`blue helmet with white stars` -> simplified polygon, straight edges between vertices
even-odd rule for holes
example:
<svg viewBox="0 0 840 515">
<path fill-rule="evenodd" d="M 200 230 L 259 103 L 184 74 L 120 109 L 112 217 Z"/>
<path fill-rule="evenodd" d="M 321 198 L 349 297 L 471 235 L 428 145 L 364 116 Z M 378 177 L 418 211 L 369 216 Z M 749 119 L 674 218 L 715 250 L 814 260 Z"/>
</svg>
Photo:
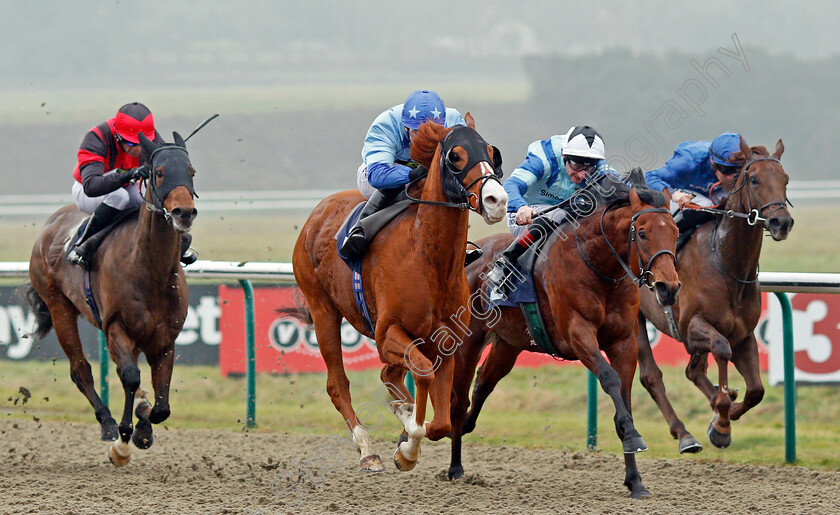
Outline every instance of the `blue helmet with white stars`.
<svg viewBox="0 0 840 515">
<path fill-rule="evenodd" d="M 404 102 L 402 113 L 402 122 L 407 128 L 416 130 L 425 121 L 430 120 L 440 125 L 444 125 L 446 116 L 444 103 L 436 92 L 425 90 L 418 90 L 411 93 Z"/>
</svg>

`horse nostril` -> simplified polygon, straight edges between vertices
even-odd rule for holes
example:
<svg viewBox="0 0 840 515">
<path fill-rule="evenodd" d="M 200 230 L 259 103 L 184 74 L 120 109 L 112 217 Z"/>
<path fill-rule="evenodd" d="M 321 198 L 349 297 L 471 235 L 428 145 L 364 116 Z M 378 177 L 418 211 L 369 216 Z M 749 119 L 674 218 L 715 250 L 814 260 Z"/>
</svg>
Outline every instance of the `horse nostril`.
<svg viewBox="0 0 840 515">
<path fill-rule="evenodd" d="M 173 216 L 181 218 L 180 217 L 182 216 L 183 210 L 179 207 L 175 208 L 174 208 L 171 213 Z"/>
<path fill-rule="evenodd" d="M 195 208 L 193 207 L 190 211 L 190 220 L 192 220 L 196 218 L 198 212 L 197 208 Z"/>
<path fill-rule="evenodd" d="M 781 228 L 782 224 L 778 218 L 773 218 L 769 221 L 770 229 L 775 231 Z"/>
<path fill-rule="evenodd" d="M 499 199 L 495 196 L 493 195 L 489 195 L 484 199 L 485 204 L 493 206 L 497 205 L 499 203 Z"/>
</svg>

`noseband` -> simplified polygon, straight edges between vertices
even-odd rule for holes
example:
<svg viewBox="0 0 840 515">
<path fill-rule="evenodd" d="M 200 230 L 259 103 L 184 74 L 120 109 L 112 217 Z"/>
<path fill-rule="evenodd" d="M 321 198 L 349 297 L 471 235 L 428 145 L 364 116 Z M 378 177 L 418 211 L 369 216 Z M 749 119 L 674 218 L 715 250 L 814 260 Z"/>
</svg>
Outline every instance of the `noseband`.
<svg viewBox="0 0 840 515">
<path fill-rule="evenodd" d="M 638 237 L 638 233 L 635 224 L 639 216 L 648 213 L 666 213 L 670 215 L 670 210 L 663 208 L 650 208 L 639 211 L 632 216 L 629 229 L 627 249 L 627 257 L 629 261 L 631 250 L 631 245 L 635 242 L 637 249 L 637 263 L 640 275 L 635 275 L 628 264 L 620 256 L 607 237 L 604 226 L 604 220 L 607 212 L 622 201 L 614 201 L 607 206 L 602 213 L 600 220 L 601 233 L 605 242 L 626 273 L 617 279 L 605 275 L 596 269 L 586 256 L 580 245 L 575 225 L 575 239 L 580 254 L 584 261 L 599 277 L 612 283 L 616 283 L 629 276 L 638 287 L 646 286 L 653 291 L 653 286 L 650 279 L 652 275 L 651 266 L 655 259 L 661 255 L 670 255 L 676 264 L 676 258 L 673 252 L 667 249 L 661 249 L 648 258 L 649 254 Z M 647 259 L 647 265 L 642 260 L 643 254 Z"/>
</svg>

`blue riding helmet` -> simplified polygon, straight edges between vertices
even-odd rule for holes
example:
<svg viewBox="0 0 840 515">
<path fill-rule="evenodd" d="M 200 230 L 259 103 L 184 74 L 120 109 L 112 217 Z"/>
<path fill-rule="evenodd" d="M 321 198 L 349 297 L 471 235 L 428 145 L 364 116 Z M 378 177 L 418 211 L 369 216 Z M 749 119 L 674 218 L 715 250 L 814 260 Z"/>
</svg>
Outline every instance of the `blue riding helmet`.
<svg viewBox="0 0 840 515">
<path fill-rule="evenodd" d="M 430 120 L 440 125 L 445 125 L 446 109 L 444 104 L 439 95 L 435 91 L 422 90 L 418 90 L 411 93 L 404 102 L 402 113 L 402 122 L 404 126 L 410 129 L 417 130 L 424 121 Z"/>
<path fill-rule="evenodd" d="M 731 132 L 727 132 L 719 135 L 712 141 L 710 149 L 712 160 L 717 164 L 724 166 L 733 166 L 734 162 L 729 160 L 732 153 L 740 151 L 740 134 Z"/>
</svg>

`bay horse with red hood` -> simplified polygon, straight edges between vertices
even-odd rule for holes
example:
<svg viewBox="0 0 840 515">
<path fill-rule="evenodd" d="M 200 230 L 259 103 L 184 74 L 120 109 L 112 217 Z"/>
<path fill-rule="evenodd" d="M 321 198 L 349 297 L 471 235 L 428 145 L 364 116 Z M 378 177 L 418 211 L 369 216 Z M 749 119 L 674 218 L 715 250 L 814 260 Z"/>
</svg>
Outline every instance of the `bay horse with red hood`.
<svg viewBox="0 0 840 515">
<path fill-rule="evenodd" d="M 77 232 L 86 215 L 73 205 L 63 207 L 49 218 L 34 244 L 29 269 L 31 285 L 26 295 L 36 319 L 35 335 L 42 338 L 52 327 L 69 361 L 72 380 L 93 406 L 103 440 L 120 440 L 109 449 L 110 461 L 118 467 L 130 461 L 129 437 L 140 450 L 153 444 L 152 424 L 162 423 L 170 415 L 169 392 L 174 360 L 174 342 L 184 323 L 188 305 L 188 290 L 179 260 L 181 255 L 181 234 L 189 231 L 197 214 L 194 203 L 193 170 L 183 138 L 174 132 L 174 143 L 153 143 L 139 132 L 140 142 L 150 161 L 150 176 L 146 181 L 145 201 L 147 209 L 141 209 L 139 215 L 128 219 L 109 233 L 91 262 L 88 280 L 83 269 L 68 262 L 63 256 L 69 241 Z M 77 325 L 79 314 L 104 333 L 111 358 L 115 363 L 126 396 L 119 426 L 96 392 L 90 366 L 85 356 Z M 153 408 L 140 388 L 141 376 L 137 361 L 141 351 L 149 362 L 155 397 Z M 84 291 L 89 286 L 93 302 L 89 303 Z M 134 428 L 132 412 L 135 408 L 139 423 Z"/>
<path fill-rule="evenodd" d="M 416 465 L 423 436 L 435 441 L 450 433 L 450 399 L 453 367 L 452 350 L 437 345 L 441 331 L 453 325 L 452 318 L 468 304 L 469 293 L 464 266 L 470 209 L 479 212 L 487 223 L 497 223 L 505 217 L 507 196 L 497 177 L 501 155 L 475 132 L 473 117 L 467 114 L 467 127 L 446 128 L 428 121 L 421 126 L 411 145 L 411 158 L 429 170 L 420 197 L 380 232 L 363 257 L 361 278 L 374 331 L 368 330 L 355 302 L 350 269 L 337 253 L 335 235 L 350 212 L 364 199 L 358 191 L 345 191 L 327 197 L 313 211 L 301 231 L 293 253 L 294 275 L 308 305 L 297 308 L 300 315 L 311 314 L 320 351 L 327 366 L 327 390 L 334 405 L 342 416 L 360 453 L 360 469 L 368 471 L 382 471 L 383 465 L 353 407 L 341 353 L 340 328 L 342 316 L 360 332 L 375 339 L 383 368 L 380 378 L 397 401 L 391 406 L 405 430 L 393 457 L 398 470 L 410 470 Z M 416 382 L 416 402 L 412 402 L 403 380 L 409 370 Z M 431 401 L 435 413 L 432 422 L 426 422 L 427 399 Z"/>
<path fill-rule="evenodd" d="M 758 264 L 765 229 L 777 241 L 786 239 L 794 222 L 787 208 L 786 188 L 789 179 L 780 162 L 784 147 L 780 138 L 772 154 L 763 146 L 749 147 L 741 137 L 741 158 L 745 162 L 722 209 L 705 210 L 715 215 L 713 220 L 701 225 L 679 251 L 677 269 L 683 281 L 682 293 L 673 310 L 677 331 L 668 323 L 662 310 L 650 294 L 642 294 L 639 334 L 640 379 L 665 417 L 673 437 L 678 440 L 680 452 L 699 452 L 703 446 L 686 429 L 667 398 L 661 372 L 654 360 L 644 321 L 649 320 L 661 331 L 682 342 L 691 358 L 684 373 L 706 396 L 714 412 L 706 434 L 715 447 L 724 448 L 731 444 L 731 420 L 736 420 L 762 400 L 764 391 L 760 375 L 758 349 L 754 333 L 761 311 L 761 294 L 758 279 Z M 746 391 L 742 402 L 735 402 L 738 391 L 729 387 L 728 366 L 731 361 L 744 379 Z M 707 376 L 710 352 L 718 368 L 718 385 L 713 385 Z"/>
<path fill-rule="evenodd" d="M 534 284 L 547 339 L 542 345 L 532 333 L 521 308 L 493 305 L 487 296 L 486 269 L 512 240 L 509 234 L 494 235 L 478 241 L 485 255 L 467 268 L 470 287 L 476 301 L 483 300 L 484 308 L 475 306 L 469 336 L 457 350 L 452 405 L 452 459 L 448 474 L 451 480 L 462 476 L 461 435 L 471 432 L 486 399 L 500 380 L 511 371 L 518 355 L 524 351 L 547 353 L 562 359 L 578 360 L 595 375 L 615 406 L 615 429 L 623 445 L 625 464 L 625 484 L 633 498 L 649 497 L 636 465 L 635 453 L 647 450 L 647 445 L 634 426 L 631 405 L 631 389 L 637 362 L 636 332 L 640 285 L 647 285 L 663 305 L 673 304 L 680 288 L 673 255 L 678 231 L 661 194 L 646 188 L 640 171 L 633 171 L 629 179 L 634 189 L 613 180 L 613 192 L 593 204 L 599 207 L 587 217 L 560 226 L 546 241 L 534 268 Z M 493 345 L 477 374 L 471 402 L 469 388 L 483 349 L 489 342 Z"/>
</svg>

